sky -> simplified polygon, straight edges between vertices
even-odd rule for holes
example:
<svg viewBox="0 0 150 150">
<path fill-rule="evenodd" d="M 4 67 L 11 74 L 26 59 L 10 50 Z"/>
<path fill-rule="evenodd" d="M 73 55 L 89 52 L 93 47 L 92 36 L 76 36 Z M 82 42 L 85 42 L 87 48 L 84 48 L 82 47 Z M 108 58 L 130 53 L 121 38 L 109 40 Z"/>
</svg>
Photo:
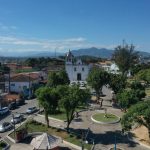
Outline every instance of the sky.
<svg viewBox="0 0 150 150">
<path fill-rule="evenodd" d="M 56 50 L 60 52 L 65 52 L 70 49 L 72 50 L 76 49 L 93 47 L 113 49 L 117 46 L 121 44 L 124 39 L 128 44 L 134 44 L 136 50 L 150 52 L 150 0 L 0 0 L 0 53 L 22 52 L 41 51 L 50 51 L 52 52 Z"/>
</svg>

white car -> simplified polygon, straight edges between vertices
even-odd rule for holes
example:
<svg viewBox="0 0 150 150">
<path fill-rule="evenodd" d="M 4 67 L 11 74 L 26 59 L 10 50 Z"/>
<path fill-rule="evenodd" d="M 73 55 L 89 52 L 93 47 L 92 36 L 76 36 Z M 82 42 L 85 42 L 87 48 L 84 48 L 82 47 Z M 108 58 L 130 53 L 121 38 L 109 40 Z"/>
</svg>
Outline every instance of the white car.
<svg viewBox="0 0 150 150">
<path fill-rule="evenodd" d="M 4 123 L 0 124 L 0 132 L 4 132 L 12 128 L 13 127 L 11 123 L 7 122 L 2 122 Z"/>
<path fill-rule="evenodd" d="M 9 108 L 8 107 L 4 107 L 0 109 L 0 114 L 2 115 L 8 112 L 9 112 Z"/>
<path fill-rule="evenodd" d="M 17 114 L 11 119 L 11 123 L 16 124 L 22 122 L 24 117 L 22 114 Z"/>
<path fill-rule="evenodd" d="M 37 109 L 36 107 L 31 107 L 27 109 L 26 112 L 28 114 L 34 113 Z"/>
</svg>

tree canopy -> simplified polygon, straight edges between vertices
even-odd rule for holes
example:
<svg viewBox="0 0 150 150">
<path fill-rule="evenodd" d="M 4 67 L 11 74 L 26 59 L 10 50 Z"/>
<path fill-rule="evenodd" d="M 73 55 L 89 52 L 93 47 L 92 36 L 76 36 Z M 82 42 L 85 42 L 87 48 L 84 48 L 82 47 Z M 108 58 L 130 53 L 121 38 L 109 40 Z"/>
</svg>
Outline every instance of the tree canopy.
<svg viewBox="0 0 150 150">
<path fill-rule="evenodd" d="M 126 77 L 118 74 L 110 74 L 110 78 L 109 85 L 110 87 L 114 92 L 116 94 L 120 91 L 124 89 L 126 86 Z"/>
<path fill-rule="evenodd" d="M 146 82 L 146 84 L 150 84 L 150 69 L 144 69 L 140 71 L 139 71 L 136 76 L 137 78 Z"/>
<path fill-rule="evenodd" d="M 149 138 L 150 136 L 150 101 L 148 100 L 146 101 L 140 102 L 135 105 L 134 105 L 130 108 L 129 109 L 127 113 L 125 114 L 124 115 L 122 118 L 121 122 L 123 129 L 128 130 L 130 130 L 133 126 L 135 123 L 139 123 L 141 125 L 145 125 L 143 126 L 147 127 L 149 134 Z"/>
<path fill-rule="evenodd" d="M 65 95 L 60 94 L 62 95 L 61 96 L 60 105 L 65 109 L 67 120 L 67 131 L 69 128 L 69 126 L 72 120 L 73 120 L 75 116 L 75 112 L 76 108 L 80 105 L 78 104 L 84 103 L 86 102 L 90 95 L 88 90 L 85 89 L 85 90 L 79 88 L 79 86 L 75 85 L 70 87 L 68 85 L 68 89 L 66 85 L 65 87 L 63 86 L 59 86 L 59 91 L 64 91 L 65 89 Z"/>
<path fill-rule="evenodd" d="M 103 86 L 108 84 L 109 82 L 109 74 L 105 71 L 101 69 L 95 68 L 93 69 L 92 69 L 88 76 L 87 81 L 90 86 L 96 91 L 97 98 L 99 99 L 100 95 L 102 92 L 102 88 Z"/>
<path fill-rule="evenodd" d="M 116 46 L 113 56 L 113 58 L 115 62 L 118 66 L 123 75 L 127 74 L 129 70 L 129 68 L 130 70 L 132 66 L 137 63 L 138 59 L 138 53 L 134 51 L 135 47 L 132 44 L 130 45 L 127 44 L 122 46 L 120 44 L 117 48 Z"/>
<path fill-rule="evenodd" d="M 48 77 L 48 81 L 47 86 L 51 87 L 55 87 L 59 85 L 66 85 L 64 84 L 68 85 L 70 82 L 67 74 L 65 70 L 62 70 L 58 72 L 50 72 L 50 73 Z"/>
<path fill-rule="evenodd" d="M 53 113 L 55 112 L 57 107 L 58 107 L 58 104 L 59 96 L 56 89 L 54 88 L 44 87 L 39 88 L 36 92 L 36 95 L 40 106 L 44 108 L 45 117 L 46 123 L 47 121 L 47 126 L 49 126 L 48 115 L 49 113 Z"/>
</svg>

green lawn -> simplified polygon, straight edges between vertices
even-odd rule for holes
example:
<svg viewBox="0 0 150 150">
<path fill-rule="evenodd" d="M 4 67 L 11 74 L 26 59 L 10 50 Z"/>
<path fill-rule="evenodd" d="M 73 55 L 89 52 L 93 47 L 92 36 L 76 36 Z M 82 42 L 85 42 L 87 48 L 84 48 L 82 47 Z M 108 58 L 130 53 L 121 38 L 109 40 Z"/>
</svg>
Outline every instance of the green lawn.
<svg viewBox="0 0 150 150">
<path fill-rule="evenodd" d="M 73 134 L 69 134 L 65 131 L 60 129 L 55 129 L 57 128 L 51 127 L 47 128 L 46 125 L 39 123 L 35 121 L 30 121 L 27 123 L 27 127 L 28 133 L 35 132 L 47 132 L 49 134 L 58 136 L 67 141 L 79 146 L 81 146 L 81 138 L 80 140 L 79 136 L 77 136 Z M 91 149 L 92 145 L 90 144 L 85 144 L 85 148 L 89 150 Z M 25 124 L 22 125 L 22 126 L 17 129 L 18 130 L 25 127 Z M 14 138 L 14 133 L 12 133 L 11 132 L 10 137 Z"/>
<path fill-rule="evenodd" d="M 54 118 L 59 119 L 64 121 L 67 120 L 65 110 L 63 109 L 61 109 L 60 113 L 54 114 L 49 114 L 49 116 Z M 80 106 L 75 110 L 79 112 L 80 111 L 84 109 L 86 109 L 86 107 L 82 106 Z"/>
<path fill-rule="evenodd" d="M 98 113 L 94 115 L 93 114 L 93 119 L 94 119 L 101 122 L 106 122 L 107 123 L 108 122 L 117 121 L 119 118 L 116 116 L 112 114 L 107 114 L 107 117 L 105 117 L 105 113 Z"/>
</svg>

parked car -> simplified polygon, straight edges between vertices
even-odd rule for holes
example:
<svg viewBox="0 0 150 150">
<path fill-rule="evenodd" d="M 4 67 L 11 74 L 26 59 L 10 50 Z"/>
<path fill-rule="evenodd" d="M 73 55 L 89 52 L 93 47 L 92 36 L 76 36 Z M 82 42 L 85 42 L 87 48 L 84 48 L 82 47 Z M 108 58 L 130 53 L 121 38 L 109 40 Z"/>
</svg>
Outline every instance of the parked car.
<svg viewBox="0 0 150 150">
<path fill-rule="evenodd" d="M 27 109 L 26 112 L 28 114 L 34 113 L 37 109 L 36 107 L 31 107 Z"/>
<path fill-rule="evenodd" d="M 18 114 L 14 115 L 15 116 L 11 119 L 11 123 L 15 124 L 19 123 L 23 121 L 24 117 L 22 114 Z"/>
<path fill-rule="evenodd" d="M 23 99 L 19 100 L 17 100 L 16 103 L 17 106 L 20 106 L 25 104 L 25 100 Z"/>
<path fill-rule="evenodd" d="M 8 112 L 9 112 L 9 108 L 8 107 L 4 107 L 0 109 L 0 114 L 2 115 Z"/>
<path fill-rule="evenodd" d="M 10 110 L 13 110 L 17 108 L 17 106 L 16 102 L 11 102 L 8 107 L 9 107 Z"/>
<path fill-rule="evenodd" d="M 13 127 L 11 123 L 7 122 L 2 122 L 4 123 L 0 124 L 0 132 L 4 132 L 12 128 Z"/>
</svg>

